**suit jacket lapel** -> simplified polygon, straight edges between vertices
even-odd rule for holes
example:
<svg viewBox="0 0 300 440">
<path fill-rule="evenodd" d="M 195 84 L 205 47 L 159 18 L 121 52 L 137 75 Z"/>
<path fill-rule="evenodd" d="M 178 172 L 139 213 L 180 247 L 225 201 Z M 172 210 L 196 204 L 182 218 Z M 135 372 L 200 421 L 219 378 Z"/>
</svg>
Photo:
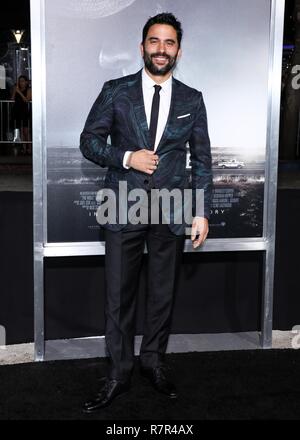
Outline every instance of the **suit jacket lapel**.
<svg viewBox="0 0 300 440">
<path fill-rule="evenodd" d="M 169 113 L 166 125 L 162 136 L 158 145 L 157 150 L 158 150 L 162 147 L 168 136 L 169 130 L 169 128 L 176 115 L 176 104 L 178 101 L 177 97 L 178 93 L 177 84 L 173 77 L 172 82 L 172 91 L 170 107 Z"/>
<path fill-rule="evenodd" d="M 133 107 L 133 111 L 135 120 L 135 124 L 134 124 L 138 138 L 140 148 L 146 148 L 151 149 L 149 132 L 145 109 L 143 96 L 142 81 L 142 70 L 137 73 L 132 81 L 128 83 L 128 92 L 131 103 Z M 168 137 L 170 125 L 174 122 L 176 115 L 176 106 L 180 103 L 180 99 L 178 99 L 178 87 L 174 78 L 173 77 L 172 84 L 172 93 L 171 100 L 170 109 L 167 122 L 162 136 L 158 145 L 157 150 L 161 148 Z"/>
<path fill-rule="evenodd" d="M 128 89 L 129 97 L 131 101 L 133 108 L 135 120 L 135 126 L 138 138 L 140 144 L 140 148 L 150 148 L 150 140 L 147 120 L 146 116 L 143 96 L 142 81 L 142 71 L 139 71 L 136 75 L 134 80 L 128 84 Z"/>
</svg>

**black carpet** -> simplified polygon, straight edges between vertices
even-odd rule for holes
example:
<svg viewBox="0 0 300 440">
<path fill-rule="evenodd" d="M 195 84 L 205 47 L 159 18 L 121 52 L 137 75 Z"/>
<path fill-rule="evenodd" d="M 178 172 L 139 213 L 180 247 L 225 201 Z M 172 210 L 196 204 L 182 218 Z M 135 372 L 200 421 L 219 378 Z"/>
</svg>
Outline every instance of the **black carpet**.
<svg viewBox="0 0 300 440">
<path fill-rule="evenodd" d="M 143 377 L 141 379 L 137 367 L 134 372 L 132 387 L 128 394 L 118 397 L 111 406 L 94 415 L 86 415 L 81 412 L 81 404 L 96 392 L 99 387 L 99 379 L 105 372 L 106 363 L 104 359 L 65 361 L 5 366 L 0 366 L 0 420 L 80 420 L 104 420 L 108 421 L 123 420 L 187 420 L 227 420 L 300 419 L 300 350 L 257 350 L 246 351 L 176 354 L 167 356 L 167 361 L 180 392 L 180 397 L 173 401 L 155 392 Z"/>
</svg>

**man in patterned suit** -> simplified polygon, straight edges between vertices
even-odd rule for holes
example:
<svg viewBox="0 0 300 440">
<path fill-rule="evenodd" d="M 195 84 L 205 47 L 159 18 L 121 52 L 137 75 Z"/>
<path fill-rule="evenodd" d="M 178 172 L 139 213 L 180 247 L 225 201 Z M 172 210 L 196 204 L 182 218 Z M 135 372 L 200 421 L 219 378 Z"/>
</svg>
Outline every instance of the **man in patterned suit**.
<svg viewBox="0 0 300 440">
<path fill-rule="evenodd" d="M 212 183 L 210 142 L 208 133 L 206 111 L 201 92 L 187 86 L 173 78 L 172 73 L 181 54 L 182 31 L 180 22 L 171 13 L 163 13 L 149 19 L 144 27 L 141 51 L 145 66 L 143 70 L 135 74 L 106 82 L 87 119 L 81 138 L 81 151 L 86 158 L 108 169 L 104 186 L 114 191 L 117 200 L 120 205 L 119 182 L 126 182 L 128 190 L 143 189 L 149 196 L 153 189 L 183 190 L 187 185 L 186 166 L 186 147 L 189 142 L 192 168 L 191 189 L 204 189 L 204 209 L 198 213 L 194 205 L 191 238 L 195 249 L 207 238 Z M 106 255 L 106 330 L 105 334 L 110 363 L 108 374 L 103 387 L 93 400 L 85 404 L 84 411 L 90 413 L 110 404 L 114 398 L 129 389 L 134 362 L 134 323 L 136 291 L 145 243 L 148 250 L 148 289 L 144 333 L 140 353 L 140 370 L 157 391 L 171 398 L 177 398 L 177 390 L 167 376 L 164 360 L 169 335 L 175 284 L 185 237 L 185 223 L 174 222 L 174 212 L 170 213 L 168 225 L 160 218 L 159 224 L 126 222 L 109 223 L 105 225 Z M 149 203 L 149 220 L 152 203 Z M 112 142 L 106 143 L 109 135 Z"/>
</svg>

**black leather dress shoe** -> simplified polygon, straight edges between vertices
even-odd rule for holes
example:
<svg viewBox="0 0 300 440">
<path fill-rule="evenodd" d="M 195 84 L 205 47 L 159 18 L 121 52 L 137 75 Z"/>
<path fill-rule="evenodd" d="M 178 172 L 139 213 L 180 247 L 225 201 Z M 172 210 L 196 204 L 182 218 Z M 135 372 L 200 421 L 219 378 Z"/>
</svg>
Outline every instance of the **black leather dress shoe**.
<svg viewBox="0 0 300 440">
<path fill-rule="evenodd" d="M 129 382 L 124 383 L 116 380 L 110 379 L 106 379 L 104 385 L 94 399 L 85 403 L 83 409 L 84 413 L 92 413 L 101 409 L 109 405 L 119 395 L 124 393 L 129 390 L 130 386 Z"/>
<path fill-rule="evenodd" d="M 147 368 L 141 367 L 140 371 L 143 376 L 149 379 L 153 387 L 159 392 L 169 397 L 174 399 L 178 397 L 178 394 L 175 385 L 168 380 L 166 376 L 166 372 L 167 368 L 164 366 L 160 366 L 153 368 Z"/>
</svg>

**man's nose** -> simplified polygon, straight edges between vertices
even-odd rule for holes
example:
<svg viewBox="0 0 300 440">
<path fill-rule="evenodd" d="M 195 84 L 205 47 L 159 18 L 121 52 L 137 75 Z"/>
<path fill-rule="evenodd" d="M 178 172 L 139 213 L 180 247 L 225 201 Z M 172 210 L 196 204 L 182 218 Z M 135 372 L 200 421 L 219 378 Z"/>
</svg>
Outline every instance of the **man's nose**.
<svg viewBox="0 0 300 440">
<path fill-rule="evenodd" d="M 165 43 L 163 42 L 159 42 L 159 48 L 158 46 L 159 52 L 164 53 L 165 51 Z"/>
</svg>

